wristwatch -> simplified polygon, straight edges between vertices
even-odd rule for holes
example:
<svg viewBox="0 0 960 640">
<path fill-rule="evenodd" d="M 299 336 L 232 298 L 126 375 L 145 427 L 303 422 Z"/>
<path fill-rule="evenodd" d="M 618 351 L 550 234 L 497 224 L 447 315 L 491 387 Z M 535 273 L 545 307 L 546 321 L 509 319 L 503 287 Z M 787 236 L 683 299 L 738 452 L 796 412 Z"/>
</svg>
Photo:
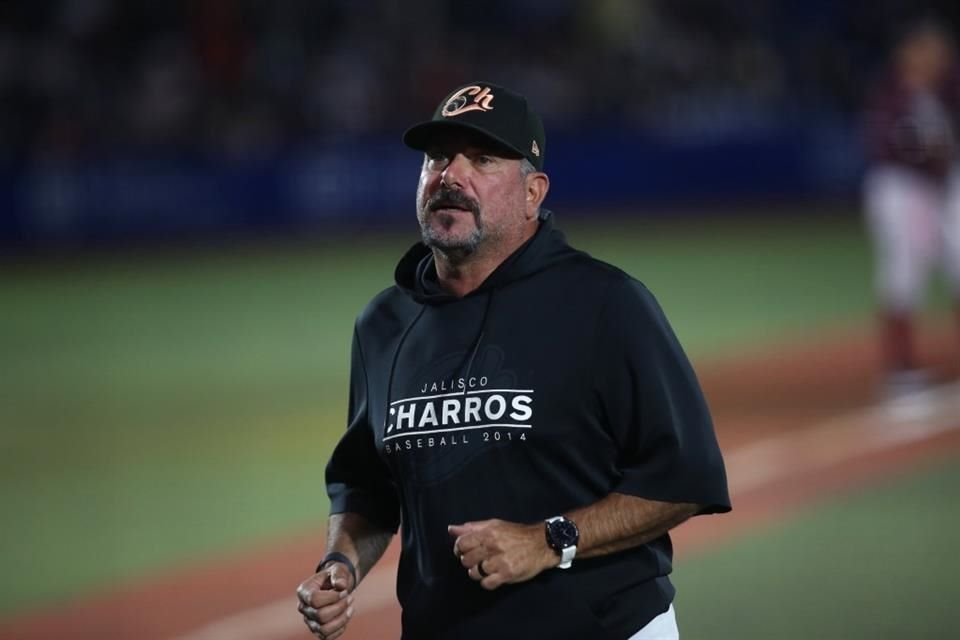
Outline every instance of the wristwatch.
<svg viewBox="0 0 960 640">
<path fill-rule="evenodd" d="M 566 569 L 571 567 L 577 550 L 577 544 L 579 540 L 579 530 L 573 521 L 563 516 L 557 516 L 545 520 L 546 538 L 548 544 L 561 557 L 559 568 Z"/>
</svg>

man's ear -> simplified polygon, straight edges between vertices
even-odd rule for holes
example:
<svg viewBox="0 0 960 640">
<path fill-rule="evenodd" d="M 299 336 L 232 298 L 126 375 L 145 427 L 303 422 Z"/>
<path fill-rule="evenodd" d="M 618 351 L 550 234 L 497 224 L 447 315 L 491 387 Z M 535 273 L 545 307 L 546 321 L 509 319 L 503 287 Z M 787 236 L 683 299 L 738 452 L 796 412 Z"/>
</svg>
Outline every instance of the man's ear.
<svg viewBox="0 0 960 640">
<path fill-rule="evenodd" d="M 549 177 L 544 172 L 534 172 L 526 176 L 526 211 L 528 219 L 535 219 L 539 214 L 539 209 L 549 190 Z"/>
</svg>

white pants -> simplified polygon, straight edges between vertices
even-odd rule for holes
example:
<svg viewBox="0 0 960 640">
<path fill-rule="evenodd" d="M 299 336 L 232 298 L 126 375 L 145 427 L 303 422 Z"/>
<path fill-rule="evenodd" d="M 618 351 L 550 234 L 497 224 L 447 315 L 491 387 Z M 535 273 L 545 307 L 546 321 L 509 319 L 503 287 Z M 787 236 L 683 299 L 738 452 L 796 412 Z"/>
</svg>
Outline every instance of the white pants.
<svg viewBox="0 0 960 640">
<path fill-rule="evenodd" d="M 673 605 L 671 604 L 668 610 L 654 618 L 646 625 L 627 640 L 679 640 L 679 634 Z"/>
<path fill-rule="evenodd" d="M 960 294 L 960 171 L 955 171 L 945 187 L 914 171 L 890 165 L 877 167 L 867 174 L 864 184 L 864 204 L 875 251 L 875 285 L 879 299 L 889 309 L 908 313 L 922 303 L 931 272 L 938 258 L 942 261 L 945 275 L 953 293 Z"/>
</svg>

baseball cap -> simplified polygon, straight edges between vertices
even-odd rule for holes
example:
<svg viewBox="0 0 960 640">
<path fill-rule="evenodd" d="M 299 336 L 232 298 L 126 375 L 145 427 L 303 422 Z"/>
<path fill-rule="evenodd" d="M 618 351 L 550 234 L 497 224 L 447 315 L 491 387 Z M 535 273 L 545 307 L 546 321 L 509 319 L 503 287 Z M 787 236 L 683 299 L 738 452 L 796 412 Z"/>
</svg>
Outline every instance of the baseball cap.
<svg viewBox="0 0 960 640">
<path fill-rule="evenodd" d="M 438 134 L 460 129 L 479 133 L 529 161 L 539 172 L 543 167 L 545 144 L 545 134 L 542 122 L 538 114 L 530 108 L 524 97 L 504 87 L 488 82 L 473 82 L 461 86 L 449 93 L 439 104 L 430 120 L 413 125 L 403 133 L 403 142 L 410 148 L 425 152 Z"/>
</svg>

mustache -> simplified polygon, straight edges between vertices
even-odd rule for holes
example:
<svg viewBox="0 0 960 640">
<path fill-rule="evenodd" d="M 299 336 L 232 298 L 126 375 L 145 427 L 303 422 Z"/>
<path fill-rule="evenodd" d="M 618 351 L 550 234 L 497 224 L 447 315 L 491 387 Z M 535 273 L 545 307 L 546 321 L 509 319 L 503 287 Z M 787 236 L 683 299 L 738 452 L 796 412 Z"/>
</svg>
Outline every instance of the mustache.
<svg viewBox="0 0 960 640">
<path fill-rule="evenodd" d="M 472 199 L 464 195 L 461 191 L 455 190 L 445 186 L 441 186 L 439 190 L 427 201 L 425 209 L 431 212 L 443 208 L 458 208 L 471 211 L 475 216 L 479 216 L 479 205 Z"/>
</svg>

